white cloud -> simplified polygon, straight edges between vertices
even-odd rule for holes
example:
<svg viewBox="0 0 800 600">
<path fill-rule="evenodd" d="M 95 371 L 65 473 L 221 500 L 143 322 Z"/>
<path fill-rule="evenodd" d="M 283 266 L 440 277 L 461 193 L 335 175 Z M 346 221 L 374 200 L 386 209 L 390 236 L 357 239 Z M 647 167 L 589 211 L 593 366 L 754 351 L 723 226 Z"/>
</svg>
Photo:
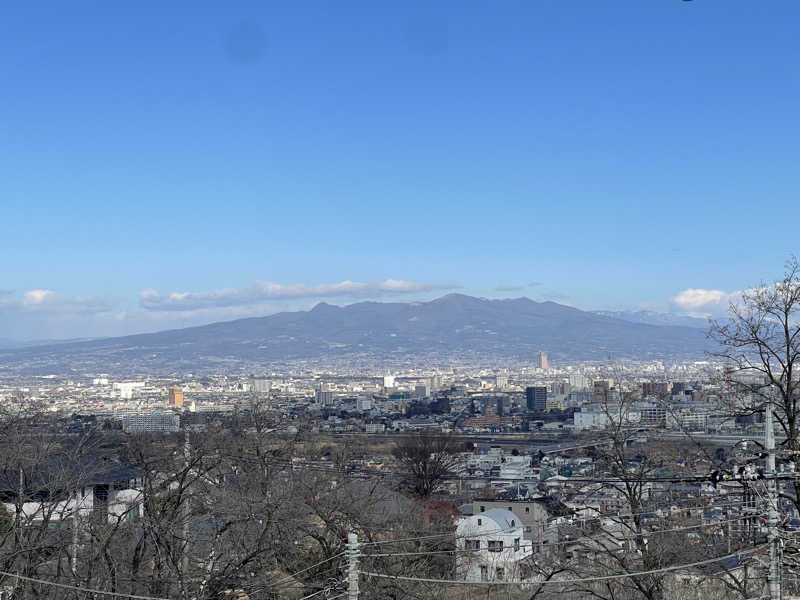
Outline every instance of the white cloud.
<svg viewBox="0 0 800 600">
<path fill-rule="evenodd" d="M 27 307 L 38 306 L 48 302 L 53 303 L 57 301 L 57 295 L 51 290 L 40 290 L 32 290 L 25 293 L 23 299 L 23 306 Z"/>
<path fill-rule="evenodd" d="M 343 281 L 338 283 L 315 285 L 284 285 L 266 282 L 257 282 L 248 287 L 196 293 L 180 292 L 163 295 L 152 289 L 144 289 L 139 296 L 139 307 L 135 308 L 123 300 L 107 297 L 65 297 L 54 290 L 43 288 L 17 292 L 0 288 L 0 329 L 5 337 L 23 340 L 123 335 L 206 324 L 212 322 L 270 315 L 278 312 L 310 309 L 319 299 L 335 297 L 350 300 L 419 294 L 457 288 L 455 284 L 434 284 L 392 279 L 376 282 Z"/>
<path fill-rule="evenodd" d="M 677 312 L 682 312 L 690 316 L 703 317 L 716 317 L 725 315 L 731 303 L 736 303 L 741 297 L 742 291 L 727 292 L 720 290 L 697 288 L 689 288 L 679 292 L 671 299 L 671 303 Z"/>
<path fill-rule="evenodd" d="M 24 293 L 21 298 L 16 298 L 10 290 L 0 290 L 0 311 L 17 314 L 33 313 L 44 315 L 93 314 L 106 313 L 113 310 L 116 303 L 113 299 L 106 297 L 78 297 L 64 298 L 52 290 L 42 289 L 34 289 Z"/>
<path fill-rule="evenodd" d="M 167 295 L 160 295 L 156 290 L 146 289 L 140 293 L 140 306 L 149 311 L 191 311 L 227 307 L 259 305 L 274 300 L 321 298 L 338 297 L 363 298 L 418 293 L 459 288 L 454 284 L 434 284 L 388 279 L 381 282 L 369 282 L 365 283 L 346 280 L 338 283 L 313 285 L 299 284 L 287 285 L 258 281 L 245 288 L 229 288 L 208 292 L 174 292 Z"/>
</svg>

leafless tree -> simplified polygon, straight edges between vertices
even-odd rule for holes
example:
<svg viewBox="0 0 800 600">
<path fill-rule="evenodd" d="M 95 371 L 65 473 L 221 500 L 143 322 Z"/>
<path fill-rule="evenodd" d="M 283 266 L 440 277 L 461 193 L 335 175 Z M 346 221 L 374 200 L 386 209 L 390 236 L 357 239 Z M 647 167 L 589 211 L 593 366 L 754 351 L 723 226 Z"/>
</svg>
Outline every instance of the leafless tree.
<svg viewBox="0 0 800 600">
<path fill-rule="evenodd" d="M 452 437 L 448 435 L 424 431 L 402 438 L 397 442 L 393 450 L 393 454 L 405 475 L 405 487 L 415 496 L 419 498 L 427 498 L 439 490 L 446 477 L 451 474 L 456 462 L 456 455 L 458 445 Z"/>
<path fill-rule="evenodd" d="M 741 297 L 730 303 L 727 320 L 712 322 L 708 336 L 721 346 L 713 355 L 727 363 L 724 378 L 733 393 L 728 408 L 739 413 L 761 412 L 766 404 L 771 405 L 775 416 L 785 436 L 784 446 L 791 451 L 800 451 L 800 331 L 800 261 L 794 256 L 786 263 L 784 277 L 770 284 L 763 284 L 742 292 Z M 800 510 L 800 481 L 797 481 L 793 498 L 796 508 Z"/>
<path fill-rule="evenodd" d="M 575 543 L 569 546 L 572 559 L 571 572 L 581 578 L 621 573 L 633 574 L 688 562 L 692 556 L 707 558 L 720 555 L 703 548 L 687 544 L 687 531 L 672 533 L 669 527 L 699 524 L 694 516 L 679 520 L 669 520 L 654 528 L 647 515 L 652 516 L 663 485 L 659 480 L 678 464 L 689 465 L 698 452 L 688 440 L 641 446 L 637 440 L 647 433 L 641 429 L 634 399 L 623 394 L 614 394 L 600 403 L 606 422 L 605 434 L 609 442 L 595 450 L 595 462 L 602 477 L 587 486 L 586 490 L 605 497 L 608 507 L 616 503 L 616 507 L 600 514 L 589 531 L 579 532 Z M 665 597 L 666 575 L 662 572 L 597 582 L 572 588 L 572 592 L 606 600 L 625 598 L 643 598 L 647 600 L 659 600 Z"/>
</svg>

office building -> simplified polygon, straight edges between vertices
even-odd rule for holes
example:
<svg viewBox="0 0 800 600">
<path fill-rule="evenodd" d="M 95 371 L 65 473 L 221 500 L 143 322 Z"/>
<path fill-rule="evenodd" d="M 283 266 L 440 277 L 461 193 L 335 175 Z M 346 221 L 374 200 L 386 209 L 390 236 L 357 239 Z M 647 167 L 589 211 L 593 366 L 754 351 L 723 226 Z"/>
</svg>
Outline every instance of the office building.
<svg viewBox="0 0 800 600">
<path fill-rule="evenodd" d="M 538 369 L 549 369 L 549 363 L 548 359 L 547 354 L 543 352 L 539 352 L 538 357 Z"/>
<path fill-rule="evenodd" d="M 184 394 L 182 389 L 177 385 L 173 385 L 169 391 L 169 404 L 172 406 L 182 407 L 184 403 Z"/>
<path fill-rule="evenodd" d="M 574 390 L 579 390 L 588 389 L 589 385 L 589 380 L 584 375 L 579 373 L 569 374 L 569 381 L 570 387 Z"/>
<path fill-rule="evenodd" d="M 330 391 L 321 388 L 316 391 L 316 402 L 319 406 L 324 407 L 332 407 L 334 404 L 334 393 Z"/>
<path fill-rule="evenodd" d="M 251 378 L 250 385 L 251 391 L 258 393 L 269 393 L 271 389 L 271 380 L 264 378 Z"/>
<path fill-rule="evenodd" d="M 498 396 L 496 399 L 496 414 L 502 417 L 506 415 L 510 410 L 510 399 L 506 396 Z"/>
<path fill-rule="evenodd" d="M 547 407 L 547 388 L 543 386 L 530 386 L 526 388 L 526 399 L 527 409 L 530 411 L 544 411 Z"/>
</svg>

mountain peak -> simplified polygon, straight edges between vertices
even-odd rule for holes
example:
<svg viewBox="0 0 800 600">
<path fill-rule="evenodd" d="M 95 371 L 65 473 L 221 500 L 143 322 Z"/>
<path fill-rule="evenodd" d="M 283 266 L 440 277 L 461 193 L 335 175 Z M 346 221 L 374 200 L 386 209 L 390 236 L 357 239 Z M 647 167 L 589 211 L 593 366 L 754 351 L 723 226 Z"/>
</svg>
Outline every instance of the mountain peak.
<svg viewBox="0 0 800 600">
<path fill-rule="evenodd" d="M 320 313 L 329 312 L 340 309 L 340 306 L 333 305 L 323 301 L 318 303 L 312 308 L 310 312 L 315 313 Z"/>
</svg>

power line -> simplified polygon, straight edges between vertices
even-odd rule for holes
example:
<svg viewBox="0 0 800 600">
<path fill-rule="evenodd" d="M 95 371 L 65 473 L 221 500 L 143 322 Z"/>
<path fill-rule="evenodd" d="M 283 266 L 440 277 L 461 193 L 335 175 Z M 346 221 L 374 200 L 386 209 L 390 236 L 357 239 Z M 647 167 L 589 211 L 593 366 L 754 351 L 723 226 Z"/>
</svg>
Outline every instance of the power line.
<svg viewBox="0 0 800 600">
<path fill-rule="evenodd" d="M 280 585 L 281 583 L 289 581 L 299 575 L 310 570 L 342 556 L 344 556 L 344 551 L 338 554 L 331 557 L 285 577 L 271 584 L 269 584 L 265 587 L 275 587 Z M 330 571 L 331 569 L 327 570 Z"/>
<path fill-rule="evenodd" d="M 306 600 L 324 592 L 330 591 L 330 588 L 325 588 L 321 590 L 320 590 L 309 595 L 303 597 L 298 600 Z M 334 600 L 343 596 L 347 594 L 345 592 L 332 597 L 326 600 Z"/>
<path fill-rule="evenodd" d="M 297 464 L 287 459 L 280 459 L 269 457 L 262 457 L 263 462 L 294 469 L 347 475 L 384 478 L 388 476 L 406 477 L 408 473 L 387 470 L 377 471 L 344 467 L 303 464 Z M 628 482 L 645 483 L 683 483 L 692 482 L 697 483 L 710 481 L 711 474 L 698 474 L 694 475 L 667 477 L 646 477 L 634 476 L 630 477 L 576 478 L 571 477 L 563 479 L 565 483 L 605 484 L 620 484 Z M 486 480 L 505 482 L 521 482 L 525 479 L 496 477 L 452 475 L 442 478 L 447 481 L 457 481 Z M 242 456 L 224 455 L 221 457 L 248 462 L 262 464 L 258 459 Z M 775 478 L 786 478 L 785 474 L 775 474 Z M 723 481 L 739 481 L 742 479 L 732 478 Z"/>
<path fill-rule="evenodd" d="M 114 592 L 87 588 L 65 584 L 34 578 L 24 576 L 17 574 L 0 571 L 0 575 L 24 581 L 66 589 L 83 592 L 97 594 L 101 594 L 114 597 L 128 598 L 136 600 L 170 600 L 172 599 L 135 595 L 118 592 Z"/>
<path fill-rule="evenodd" d="M 661 534 L 713 527 L 757 517 L 764 516 L 763 514 L 754 514 L 732 519 L 709 523 L 684 526 L 668 529 L 643 531 L 634 535 L 619 536 L 609 533 L 607 537 L 578 537 L 572 540 L 565 540 L 551 543 L 539 542 L 546 547 L 551 548 L 556 546 L 594 542 L 621 541 L 635 540 Z M 451 550 L 440 550 L 367 554 L 362 554 L 361 557 L 376 557 L 409 556 L 442 554 L 463 553 L 473 553 L 478 551 L 474 549 L 455 549 Z M 473 537 L 484 537 L 496 533 L 508 531 L 510 527 L 505 529 L 456 536 L 460 538 Z M 535 545 L 530 540 L 530 546 Z"/>
<path fill-rule="evenodd" d="M 525 581 L 491 581 L 475 582 L 463 580 L 453 580 L 426 578 L 419 578 L 397 575 L 391 575 L 364 571 L 360 574 L 371 577 L 409 581 L 443 584 L 470 585 L 546 585 L 554 584 L 565 585 L 580 583 L 586 583 L 619 579 L 649 575 L 680 570 L 723 561 L 731 558 L 735 558 L 755 552 L 759 547 L 702 561 L 646 571 L 582 578 L 563 580 Z"/>
</svg>

